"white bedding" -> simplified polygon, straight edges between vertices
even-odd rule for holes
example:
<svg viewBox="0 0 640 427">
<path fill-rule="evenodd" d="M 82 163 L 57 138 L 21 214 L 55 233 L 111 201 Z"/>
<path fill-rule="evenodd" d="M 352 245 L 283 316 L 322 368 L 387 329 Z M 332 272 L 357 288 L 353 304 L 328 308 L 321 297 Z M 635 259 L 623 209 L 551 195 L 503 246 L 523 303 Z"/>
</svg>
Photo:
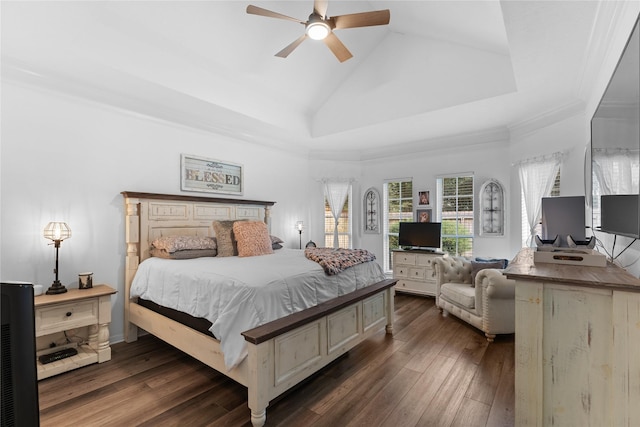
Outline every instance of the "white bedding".
<svg viewBox="0 0 640 427">
<path fill-rule="evenodd" d="M 210 330 L 220 342 L 226 366 L 230 371 L 247 356 L 247 345 L 241 332 L 380 281 L 385 279 L 382 269 L 375 261 L 353 266 L 336 276 L 327 276 L 319 264 L 306 258 L 303 251 L 290 249 L 279 249 L 274 254 L 251 257 L 222 257 L 176 260 L 149 258 L 141 263 L 134 278 L 131 289 L 131 297 L 141 297 L 167 307 L 209 320 L 212 324 Z"/>
</svg>

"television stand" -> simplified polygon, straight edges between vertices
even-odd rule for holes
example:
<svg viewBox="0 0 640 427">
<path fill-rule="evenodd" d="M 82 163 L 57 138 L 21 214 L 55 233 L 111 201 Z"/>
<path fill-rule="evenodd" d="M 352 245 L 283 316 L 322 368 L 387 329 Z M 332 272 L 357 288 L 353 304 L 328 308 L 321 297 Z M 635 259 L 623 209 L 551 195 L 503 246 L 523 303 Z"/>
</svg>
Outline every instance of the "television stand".
<svg viewBox="0 0 640 427">
<path fill-rule="evenodd" d="M 436 292 L 436 278 L 434 266 L 434 260 L 443 256 L 444 254 L 432 248 L 413 248 L 406 250 L 399 249 L 393 251 L 393 277 L 398 280 L 395 286 L 395 291 L 427 296 L 435 296 Z"/>
</svg>

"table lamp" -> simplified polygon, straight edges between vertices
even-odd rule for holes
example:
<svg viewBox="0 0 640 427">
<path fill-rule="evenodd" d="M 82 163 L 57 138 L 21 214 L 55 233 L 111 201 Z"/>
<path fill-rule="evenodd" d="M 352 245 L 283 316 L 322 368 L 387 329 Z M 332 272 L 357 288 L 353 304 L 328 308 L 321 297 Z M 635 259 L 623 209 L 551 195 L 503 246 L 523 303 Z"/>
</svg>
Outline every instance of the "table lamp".
<svg viewBox="0 0 640 427">
<path fill-rule="evenodd" d="M 45 238 L 52 240 L 55 248 L 55 267 L 54 271 L 55 275 L 55 279 L 53 283 L 46 292 L 46 294 L 58 294 L 68 292 L 64 285 L 62 285 L 58 278 L 58 253 L 61 241 L 62 241 L 71 237 L 71 230 L 67 224 L 63 222 L 49 222 L 45 228 L 43 234 Z"/>
<path fill-rule="evenodd" d="M 303 229 L 304 227 L 303 221 L 297 221 L 296 224 L 295 228 L 299 231 L 300 239 L 300 250 L 302 247 L 302 237 L 301 239 Z"/>
</svg>

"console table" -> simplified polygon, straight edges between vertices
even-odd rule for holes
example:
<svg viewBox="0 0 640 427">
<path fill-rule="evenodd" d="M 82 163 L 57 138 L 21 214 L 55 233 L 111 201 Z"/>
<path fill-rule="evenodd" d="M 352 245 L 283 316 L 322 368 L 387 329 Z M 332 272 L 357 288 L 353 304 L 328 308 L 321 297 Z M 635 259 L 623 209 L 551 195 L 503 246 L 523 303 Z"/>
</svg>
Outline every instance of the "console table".
<svg viewBox="0 0 640 427">
<path fill-rule="evenodd" d="M 587 267 L 533 262 L 533 249 L 523 249 L 505 271 L 506 277 L 516 280 L 515 386 L 515 425 L 532 426 L 562 425 L 623 426 L 640 426 L 640 315 L 640 280 L 610 263 L 607 267 Z"/>
</svg>

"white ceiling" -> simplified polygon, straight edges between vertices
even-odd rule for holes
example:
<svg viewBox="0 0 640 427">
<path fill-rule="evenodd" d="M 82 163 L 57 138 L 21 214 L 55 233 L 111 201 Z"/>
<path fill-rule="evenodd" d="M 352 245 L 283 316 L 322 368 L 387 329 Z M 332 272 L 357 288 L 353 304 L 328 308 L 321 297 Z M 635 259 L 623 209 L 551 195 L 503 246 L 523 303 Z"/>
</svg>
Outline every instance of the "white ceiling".
<svg viewBox="0 0 640 427">
<path fill-rule="evenodd" d="M 390 25 L 335 31 L 355 57 L 340 64 L 323 43 L 307 40 L 284 60 L 273 55 L 301 35 L 305 27 L 294 22 L 246 14 L 246 5 L 252 4 L 303 20 L 311 13 L 314 1 L 233 1 L 1 2 L 3 78 L 25 81 L 106 103 L 122 109 L 259 143 L 330 158 L 368 158 L 418 147 L 424 150 L 453 135 L 508 134 L 510 129 L 557 111 L 580 108 L 584 101 L 579 97 L 585 81 L 584 69 L 594 37 L 606 23 L 597 22 L 602 4 L 594 1 L 329 1 L 328 16 L 390 8 Z"/>
</svg>

